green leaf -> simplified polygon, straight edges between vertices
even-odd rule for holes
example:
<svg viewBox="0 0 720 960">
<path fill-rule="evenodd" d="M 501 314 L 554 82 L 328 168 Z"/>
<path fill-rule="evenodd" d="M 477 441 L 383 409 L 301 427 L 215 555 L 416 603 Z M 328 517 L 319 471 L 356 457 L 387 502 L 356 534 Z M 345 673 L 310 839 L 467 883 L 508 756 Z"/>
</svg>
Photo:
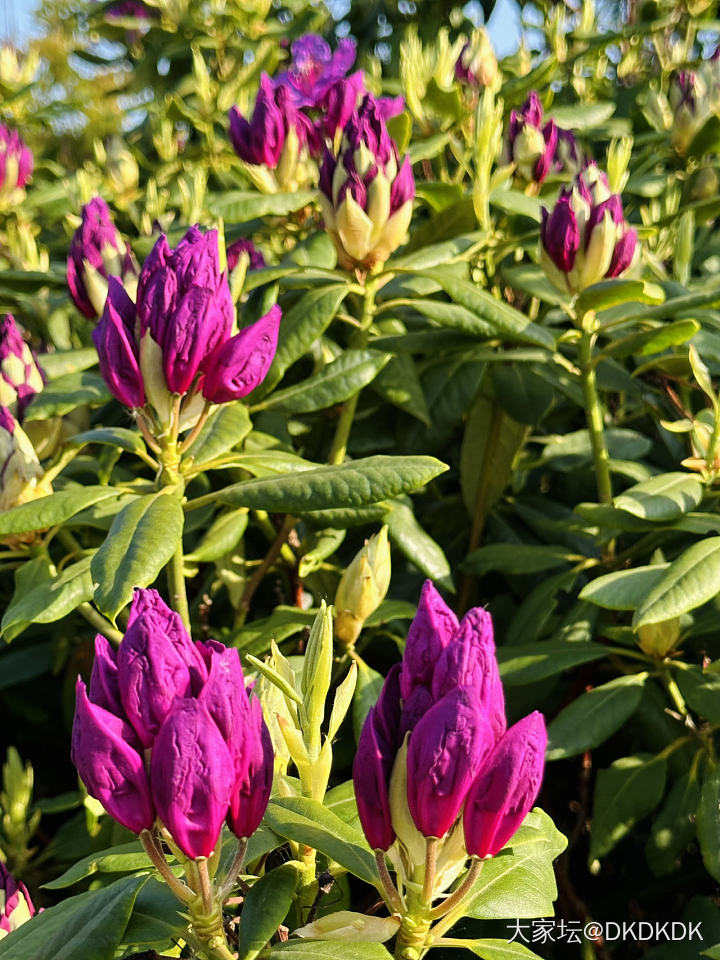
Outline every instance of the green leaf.
<svg viewBox="0 0 720 960">
<path fill-rule="evenodd" d="M 281 836 L 312 847 L 334 860 L 356 876 L 373 886 L 377 886 L 379 882 L 375 861 L 362 833 L 346 824 L 337 816 L 320 803 L 303 797 L 286 797 L 271 800 L 265 818 L 272 830 Z"/>
<path fill-rule="evenodd" d="M 38 583 L 28 590 L 17 591 L 3 616 L 0 631 L 6 640 L 10 640 L 17 636 L 31 623 L 49 623 L 58 621 L 75 609 L 82 603 L 89 601 L 93 595 L 93 584 L 90 572 L 91 557 L 88 556 L 64 569 L 59 575 Z"/>
<path fill-rule="evenodd" d="M 497 653 L 501 677 L 505 685 L 519 685 L 528 684 L 557 674 L 567 669 L 602 658 L 607 655 L 607 650 L 603 645 L 591 642 L 576 642 L 545 641 L 538 643 L 498 647 Z"/>
<path fill-rule="evenodd" d="M 277 409 L 294 413 L 306 413 L 328 408 L 349 398 L 373 381 L 379 372 L 391 360 L 391 355 L 371 350 L 348 349 L 321 370 L 306 380 L 275 392 L 268 398 L 255 405 L 252 410 Z"/>
<path fill-rule="evenodd" d="M 132 872 L 151 869 L 152 865 L 149 858 L 136 839 L 86 856 L 66 870 L 63 874 L 55 879 L 43 884 L 43 888 L 52 890 L 63 889 L 97 873 L 119 873 Z"/>
<path fill-rule="evenodd" d="M 356 661 L 358 668 L 357 682 L 352 705 L 352 717 L 355 740 L 358 740 L 368 713 L 377 701 L 385 679 L 382 674 L 367 665 L 361 658 L 357 657 Z"/>
<path fill-rule="evenodd" d="M 279 605 L 275 608 L 269 617 L 253 621 L 245 626 L 236 634 L 232 635 L 232 645 L 237 647 L 243 654 L 250 653 L 254 654 L 266 652 L 272 638 L 278 643 L 311 626 L 317 613 L 317 609 L 305 610 L 293 607 Z"/>
<path fill-rule="evenodd" d="M 503 851 L 484 864 L 465 914 L 480 919 L 520 919 L 548 916 L 554 913 L 553 903 L 557 896 L 553 865 L 553 861 L 564 849 L 567 843 L 566 838 L 558 831 L 550 818 L 541 810 L 536 808 L 527 815 L 520 828 Z"/>
<path fill-rule="evenodd" d="M 411 506 L 401 501 L 393 500 L 385 518 L 390 538 L 413 564 L 426 576 L 447 590 L 454 591 L 454 585 L 450 565 L 441 547 L 418 523 Z"/>
<path fill-rule="evenodd" d="M 579 598 L 603 608 L 614 610 L 635 610 L 662 578 L 669 566 L 667 562 L 632 569 L 615 571 L 599 577 L 588 584 L 580 591 Z"/>
<path fill-rule="evenodd" d="M 713 765 L 711 769 L 704 775 L 696 817 L 697 835 L 705 867 L 713 878 L 720 881 L 720 770 L 717 765 Z"/>
<path fill-rule="evenodd" d="M 558 126 L 564 129 L 586 131 L 603 124 L 613 115 L 616 109 L 616 104 L 612 102 L 605 102 L 587 103 L 583 102 L 574 105 L 554 107 L 547 112 L 546 117 L 554 119 Z"/>
<path fill-rule="evenodd" d="M 391 960 L 391 955 L 381 943 L 374 943 L 343 941 L 328 941 L 293 939 L 272 946 L 269 955 L 271 959 L 277 957 L 297 957 L 309 960 L 364 960 Z"/>
<path fill-rule="evenodd" d="M 409 356 L 402 354 L 391 358 L 387 365 L 380 371 L 373 382 L 373 389 L 383 398 L 405 412 L 419 420 L 426 425 L 430 427 L 431 420 L 414 360 Z"/>
<path fill-rule="evenodd" d="M 535 426 L 541 421 L 552 405 L 555 394 L 553 387 L 543 378 L 534 373 L 525 363 L 505 363 L 493 365 L 492 379 L 495 395 L 503 410 L 517 422 L 531 426 Z"/>
<path fill-rule="evenodd" d="M 268 394 L 281 379 L 288 368 L 309 351 L 312 346 L 328 327 L 348 293 L 348 284 L 332 284 L 313 289 L 305 294 L 283 315 L 280 327 L 278 346 L 270 369 L 263 382 L 251 395 L 251 402 L 255 402 Z"/>
<path fill-rule="evenodd" d="M 618 759 L 609 768 L 598 771 L 593 802 L 593 815 L 589 856 L 590 863 L 606 855 L 630 830 L 635 823 L 653 811 L 658 805 L 662 797 L 666 778 L 667 760 L 661 755 L 639 754 Z"/>
<path fill-rule="evenodd" d="M 518 190 L 499 187 L 491 191 L 489 195 L 489 201 L 491 205 L 513 216 L 524 216 L 540 224 L 542 217 L 542 204 L 539 198 L 529 196 Z"/>
<path fill-rule="evenodd" d="M 697 666 L 689 666 L 684 669 L 677 669 L 675 677 L 681 692 L 688 706 L 702 718 L 714 724 L 720 724 L 720 674 L 712 670 L 702 669 Z"/>
<path fill-rule="evenodd" d="M 306 578 L 309 574 L 320 568 L 323 562 L 333 555 L 345 539 L 346 531 L 341 529 L 327 528 L 317 531 L 310 530 L 302 545 L 303 553 L 298 566 L 298 576 L 302 579 Z"/>
<path fill-rule="evenodd" d="M 639 673 L 616 678 L 581 695 L 561 711 L 549 725 L 547 759 L 554 760 L 570 757 L 596 747 L 618 730 L 630 716 L 640 702 L 647 673 Z"/>
<path fill-rule="evenodd" d="M 137 953 L 143 954 L 154 946 L 161 952 L 183 937 L 187 929 L 187 920 L 181 915 L 182 906 L 165 883 L 151 876 L 141 889 L 136 899 L 131 917 L 123 936 L 123 946 L 133 955 Z M 153 956 L 149 951 L 148 956 Z"/>
<path fill-rule="evenodd" d="M 36 359 L 48 380 L 54 380 L 65 375 L 79 372 L 97 365 L 98 361 L 97 351 L 94 346 L 67 350 L 59 350 L 52 353 L 45 353 Z"/>
<path fill-rule="evenodd" d="M 465 939 L 451 939 L 443 938 L 440 945 L 444 948 L 458 948 L 465 949 L 485 960 L 543 960 L 530 950 L 520 942 L 495 939 L 469 940 Z"/>
<path fill-rule="evenodd" d="M 348 780 L 329 790 L 326 794 L 323 802 L 325 806 L 339 817 L 345 823 L 359 830 L 361 829 L 354 791 L 353 780 Z"/>
<path fill-rule="evenodd" d="M 720 589 L 720 537 L 710 537 L 689 548 L 671 563 L 661 580 L 650 592 L 636 612 L 632 622 L 635 630 L 644 624 L 661 622 L 683 615 L 715 597 Z"/>
<path fill-rule="evenodd" d="M 602 281 L 587 288 L 579 295 L 576 304 L 576 312 L 579 317 L 591 310 L 597 312 L 622 304 L 630 302 L 637 302 L 651 304 L 663 303 L 665 299 L 664 290 L 658 285 L 648 281 L 629 279 L 620 279 L 616 278 Z"/>
<path fill-rule="evenodd" d="M 34 395 L 24 415 L 24 419 L 28 421 L 48 419 L 55 416 L 62 416 L 83 405 L 98 406 L 106 403 L 111 399 L 111 395 L 103 379 L 99 374 L 88 371 L 77 373 L 71 373 L 52 381 L 40 392 Z"/>
<path fill-rule="evenodd" d="M 458 304 L 466 308 L 493 327 L 496 336 L 517 343 L 530 343 L 550 349 L 554 349 L 554 338 L 549 331 L 529 321 L 524 315 L 467 280 L 451 276 L 446 270 L 439 267 L 420 271 L 419 275 L 435 282 Z"/>
<path fill-rule="evenodd" d="M 669 873 L 674 869 L 679 858 L 695 837 L 695 826 L 694 821 L 700 795 L 700 786 L 697 780 L 687 772 L 676 780 L 662 808 L 654 819 L 650 836 L 645 847 L 648 862 L 654 874 L 659 876 Z"/>
<path fill-rule="evenodd" d="M 688 156 L 700 159 L 707 153 L 716 153 L 720 148 L 720 118 L 714 114 L 711 114 L 708 120 L 695 135 L 688 147 L 687 152 Z"/>
<path fill-rule="evenodd" d="M 70 446 L 81 446 L 94 443 L 116 446 L 128 452 L 145 454 L 147 452 L 145 444 L 140 434 L 127 428 L 116 427 L 112 428 L 98 428 L 73 435 L 65 442 Z"/>
<path fill-rule="evenodd" d="M 235 190 L 208 197 L 208 209 L 214 215 L 222 218 L 229 223 L 247 223 L 256 218 L 267 216 L 283 216 L 314 203 L 316 193 L 306 190 L 299 190 L 287 193 L 264 194 L 257 191 L 245 191 Z"/>
<path fill-rule="evenodd" d="M 643 519 L 658 522 L 668 522 L 676 519 L 692 510 L 700 504 L 703 496 L 703 487 L 698 478 L 688 473 L 674 472 L 659 475 L 635 485 L 613 499 L 615 507 Z"/>
<path fill-rule="evenodd" d="M 448 469 L 446 465 L 432 457 L 415 456 L 405 457 L 375 456 L 350 462 L 340 466 L 327 466 L 288 475 L 241 482 L 218 492 L 218 502 L 268 511 L 300 514 L 309 511 L 365 506 L 415 490 Z"/>
<path fill-rule="evenodd" d="M 181 540 L 183 527 L 183 513 L 180 503 L 174 496 L 157 493 L 138 498 L 122 510 L 115 518 L 105 541 L 93 558 L 90 571 L 96 586 L 95 603 L 114 623 L 117 615 L 132 599 L 134 588 L 150 586 L 173 555 Z"/>
<path fill-rule="evenodd" d="M 687 319 L 660 325 L 649 330 L 636 332 L 608 344 L 600 353 L 604 356 L 611 356 L 617 359 L 634 355 L 641 356 L 649 356 L 664 351 L 670 347 L 684 343 L 693 337 L 700 330 L 700 325 L 696 320 Z"/>
<path fill-rule="evenodd" d="M 6 689 L 35 678 L 51 671 L 55 662 L 56 653 L 53 642 L 49 641 L 12 651 L 0 650 L 0 689 Z"/>
<path fill-rule="evenodd" d="M 238 960 L 255 960 L 283 922 L 291 906 L 298 882 L 297 868 L 292 864 L 283 864 L 267 873 L 256 882 L 245 896 L 239 933 Z"/>
<path fill-rule="evenodd" d="M 478 576 L 491 572 L 498 572 L 509 575 L 530 574 L 552 569 L 568 564 L 572 561 L 567 548 L 555 546 L 514 543 L 493 543 L 481 547 L 468 554 L 462 565 L 462 569 Z"/>
<path fill-rule="evenodd" d="M 106 887 L 94 890 L 69 898 L 37 915 L 0 942 L 0 957 L 4 960 L 104 960 L 113 960 L 117 948 L 121 941 L 139 891 L 148 878 L 144 876 L 124 878 Z"/>
<path fill-rule="evenodd" d="M 0 536 L 30 532 L 36 530 L 42 530 L 64 523 L 82 510 L 104 499 L 119 497 L 119 491 L 105 486 L 74 486 L 0 513 Z"/>
<path fill-rule="evenodd" d="M 592 449 L 588 430 L 583 429 L 555 437 L 544 447 L 543 459 L 549 461 L 553 468 L 570 472 L 575 471 L 581 463 L 592 463 Z M 629 460 L 638 461 L 648 453 L 652 447 L 652 439 L 636 431 L 623 428 L 611 428 L 604 431 L 610 457 L 617 460 Z"/>
<path fill-rule="evenodd" d="M 242 402 L 238 401 L 233 403 L 223 404 L 211 415 L 187 453 L 187 457 L 193 457 L 195 467 L 209 463 L 240 444 L 251 430 L 252 426 L 247 408 Z"/>
<path fill-rule="evenodd" d="M 234 549 L 242 539 L 246 529 L 248 520 L 247 510 L 242 507 L 222 513 L 212 524 L 192 551 L 185 555 L 185 560 L 192 563 L 214 561 L 219 559 Z"/>
</svg>

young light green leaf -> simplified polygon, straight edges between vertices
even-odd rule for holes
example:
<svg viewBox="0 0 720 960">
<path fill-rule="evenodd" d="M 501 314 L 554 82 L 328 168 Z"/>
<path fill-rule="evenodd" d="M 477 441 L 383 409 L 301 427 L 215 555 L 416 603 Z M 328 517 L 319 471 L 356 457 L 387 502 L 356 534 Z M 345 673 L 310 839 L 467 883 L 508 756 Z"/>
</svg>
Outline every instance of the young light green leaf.
<svg viewBox="0 0 720 960">
<path fill-rule="evenodd" d="M 104 499 L 116 498 L 120 495 L 117 490 L 104 486 L 94 486 L 82 487 L 76 486 L 53 493 L 48 496 L 12 508 L 0 514 L 0 536 L 30 532 L 36 530 L 41 530 L 64 523 L 82 510 Z"/>
<path fill-rule="evenodd" d="M 633 629 L 645 624 L 666 621 L 695 609 L 713 598 L 720 590 L 720 537 L 709 537 L 690 547 L 672 562 L 660 580 L 637 609 L 633 619 Z"/>
<path fill-rule="evenodd" d="M 587 584 L 579 594 L 579 598 L 606 609 L 617 610 L 635 610 L 661 580 L 669 566 L 668 562 L 616 571 L 601 576 Z"/>
<path fill-rule="evenodd" d="M 703 495 L 703 487 L 698 477 L 687 473 L 674 472 L 656 476 L 636 484 L 614 498 L 614 506 L 642 519 L 658 522 L 670 522 L 695 509 L 701 502 Z"/>
</svg>

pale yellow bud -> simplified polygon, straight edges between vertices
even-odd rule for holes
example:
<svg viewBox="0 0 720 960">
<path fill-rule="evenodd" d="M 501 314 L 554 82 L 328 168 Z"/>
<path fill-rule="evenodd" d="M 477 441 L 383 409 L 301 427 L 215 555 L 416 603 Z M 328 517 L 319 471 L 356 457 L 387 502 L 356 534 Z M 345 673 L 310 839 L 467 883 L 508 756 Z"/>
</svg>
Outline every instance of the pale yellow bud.
<svg viewBox="0 0 720 960">
<path fill-rule="evenodd" d="M 365 621 L 378 607 L 386 595 L 389 586 L 391 574 L 391 558 L 390 547 L 387 536 L 387 526 L 383 526 L 379 532 L 368 540 L 355 557 L 342 576 L 335 598 L 336 615 L 335 634 L 341 642 L 348 646 L 352 646 L 359 635 Z"/>
<path fill-rule="evenodd" d="M 680 632 L 680 619 L 676 617 L 669 620 L 640 626 L 638 630 L 638 645 L 647 655 L 657 659 L 663 659 L 673 650 L 679 638 Z"/>
<path fill-rule="evenodd" d="M 348 940 L 356 942 L 385 942 L 397 933 L 401 922 L 399 918 L 370 916 L 345 910 L 341 910 L 323 917 L 294 931 L 293 936 L 322 940 Z"/>
</svg>

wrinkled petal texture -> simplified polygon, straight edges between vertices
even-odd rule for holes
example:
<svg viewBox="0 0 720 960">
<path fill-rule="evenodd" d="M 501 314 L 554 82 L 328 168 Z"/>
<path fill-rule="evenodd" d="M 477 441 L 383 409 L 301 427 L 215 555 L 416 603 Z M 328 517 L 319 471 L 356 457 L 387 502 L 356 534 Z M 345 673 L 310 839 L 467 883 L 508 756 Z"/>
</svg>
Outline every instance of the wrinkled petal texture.
<svg viewBox="0 0 720 960">
<path fill-rule="evenodd" d="M 234 746 L 236 778 L 233 788 L 227 822 L 232 832 L 239 838 L 248 837 L 258 828 L 267 808 L 271 793 L 274 769 L 274 754 L 271 736 L 264 719 L 259 699 L 250 698 L 247 719 Z"/>
<path fill-rule="evenodd" d="M 544 210 L 541 228 L 541 239 L 547 254 L 560 271 L 567 273 L 573 269 L 580 244 L 580 234 L 577 219 L 571 204 L 571 199 L 569 195 L 562 195 L 556 204 L 551 214 Z"/>
<path fill-rule="evenodd" d="M 222 403 L 244 397 L 263 381 L 270 367 L 276 351 L 281 315 L 281 309 L 275 304 L 266 315 L 225 342 L 208 358 L 202 388 L 203 396 L 212 403 Z"/>
<path fill-rule="evenodd" d="M 121 718 L 125 717 L 121 699 L 118 682 L 117 659 L 116 654 L 106 638 L 98 633 L 95 639 L 95 653 L 90 682 L 90 699 L 93 704 L 97 705 Z"/>
<path fill-rule="evenodd" d="M 113 395 L 124 405 L 131 408 L 144 406 L 145 394 L 135 335 L 135 307 L 118 279 L 110 276 L 108 287 L 108 294 L 102 318 L 91 334 L 98 352 L 100 372 Z"/>
<path fill-rule="evenodd" d="M 423 586 L 417 612 L 409 628 L 403 660 L 400 681 L 400 689 L 403 700 L 407 702 L 414 688 L 420 686 L 430 688 L 435 667 L 443 650 L 451 641 L 459 626 L 457 618 L 451 609 L 446 605 L 431 580 L 426 580 Z"/>
</svg>

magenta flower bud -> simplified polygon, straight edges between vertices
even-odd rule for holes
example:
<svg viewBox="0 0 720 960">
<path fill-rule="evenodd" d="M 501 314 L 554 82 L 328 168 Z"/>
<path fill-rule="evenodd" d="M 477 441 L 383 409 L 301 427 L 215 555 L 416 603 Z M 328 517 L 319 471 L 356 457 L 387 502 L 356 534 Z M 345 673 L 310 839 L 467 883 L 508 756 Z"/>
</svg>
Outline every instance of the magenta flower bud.
<svg viewBox="0 0 720 960">
<path fill-rule="evenodd" d="M 232 272 L 237 266 L 241 256 L 246 255 L 248 258 L 248 269 L 255 270 L 264 268 L 266 264 L 262 253 L 250 239 L 240 239 L 229 245 L 226 252 L 227 257 L 228 271 Z"/>
<path fill-rule="evenodd" d="M 563 191 L 551 214 L 543 208 L 542 214 L 541 239 L 545 250 L 558 269 L 566 274 L 572 270 L 580 243 L 580 233 L 576 215 L 572 207 L 569 193 Z"/>
<path fill-rule="evenodd" d="M 169 610 L 154 590 L 138 590 L 134 598 L 128 627 L 117 654 L 118 684 L 125 713 L 145 748 L 152 746 L 159 729 L 177 697 L 189 696 L 192 692 L 190 658 L 195 659 L 195 669 L 206 670 L 200 654 L 192 643 L 178 614 Z"/>
<path fill-rule="evenodd" d="M 417 611 L 408 631 L 400 678 L 400 690 L 403 701 L 407 702 L 414 688 L 420 686 L 430 689 L 434 670 L 442 652 L 448 645 L 459 628 L 457 617 L 445 603 L 432 582 L 427 579 L 424 583 Z"/>
<path fill-rule="evenodd" d="M 542 780 L 547 736 L 543 716 L 536 711 L 514 724 L 498 742 L 469 790 L 465 804 L 463 819 L 466 849 L 469 855 L 480 857 L 493 856 L 501 850 L 513 836 L 536 800 Z"/>
<path fill-rule="evenodd" d="M 23 883 L 16 881 L 7 869 L 4 863 L 0 861 L 0 932 L 0 941 L 34 916 L 36 912 L 29 894 Z"/>
<path fill-rule="evenodd" d="M 433 673 L 431 690 L 433 702 L 460 686 L 471 690 L 474 701 L 481 707 L 489 722 L 494 738 L 498 739 L 504 734 L 506 727 L 504 696 L 496 658 L 491 616 L 483 608 L 471 608 L 462 620 L 452 642 L 445 647 L 439 657 Z"/>
<path fill-rule="evenodd" d="M 98 351 L 100 372 L 113 395 L 124 405 L 131 408 L 142 407 L 145 402 L 145 391 L 143 379 L 140 369 L 138 348 L 135 337 L 135 307 L 118 279 L 110 276 L 108 284 L 108 294 L 103 314 L 99 323 L 92 333 L 94 343 Z"/>
<path fill-rule="evenodd" d="M 239 838 L 249 837 L 260 825 L 268 804 L 272 787 L 274 767 L 274 754 L 271 736 L 264 719 L 260 702 L 255 698 L 250 698 L 247 717 L 240 735 L 234 744 L 234 753 L 236 777 L 227 818 L 228 827 Z"/>
<path fill-rule="evenodd" d="M 622 274 L 631 264 L 634 258 L 637 242 L 637 231 L 634 229 L 627 229 L 618 241 L 615 246 L 609 269 L 606 276 L 610 278 L 616 277 Z"/>
<path fill-rule="evenodd" d="M 494 745 L 494 736 L 487 718 L 468 688 L 457 688 L 440 700 L 419 720 L 410 736 L 407 758 L 407 796 L 410 813 L 417 829 L 426 837 L 443 837 L 455 823 L 470 787 Z"/>
<path fill-rule="evenodd" d="M 323 134 L 332 141 L 339 130 L 343 130 L 351 118 L 357 107 L 358 100 L 365 92 L 365 87 L 362 71 L 357 71 L 348 77 L 344 77 L 335 81 L 329 88 L 325 94 L 321 105 L 323 112 L 321 124 Z"/>
<path fill-rule="evenodd" d="M 207 359 L 202 387 L 202 395 L 211 403 L 224 403 L 244 397 L 260 384 L 267 374 L 276 351 L 281 313 L 280 306 L 274 305 L 267 314 L 220 345 Z"/>
<path fill-rule="evenodd" d="M 521 110 L 512 110 L 510 116 L 508 138 L 505 145 L 504 158 L 505 163 L 515 163 L 517 172 L 523 181 L 542 183 L 555 164 L 555 157 L 558 141 L 558 130 L 553 120 L 543 124 L 543 109 L 537 91 L 531 91 Z"/>
<path fill-rule="evenodd" d="M 22 198 L 25 187 L 33 171 L 33 154 L 20 137 L 17 131 L 10 130 L 6 125 L 0 123 L 0 204 L 9 205 L 17 202 Z"/>
<path fill-rule="evenodd" d="M 31 350 L 25 341 L 19 327 L 11 314 L 6 314 L 0 321 L 0 404 L 16 412 L 20 418 L 33 395 L 43 389 L 44 381 L 42 373 Z"/>
<path fill-rule="evenodd" d="M 78 679 L 76 690 L 76 706 L 72 737 L 72 760 L 90 795 L 99 800 L 107 812 L 135 834 L 152 827 L 155 815 L 139 742 L 129 724 L 103 708 L 90 702 L 84 684 Z"/>
<path fill-rule="evenodd" d="M 95 639 L 95 653 L 90 682 L 90 701 L 124 720 L 125 717 L 124 709 L 120 695 L 118 680 L 117 655 L 105 637 L 98 633 Z"/>
<path fill-rule="evenodd" d="M 151 761 L 151 775 L 152 795 L 160 818 L 182 852 L 189 858 L 209 857 L 213 851 L 230 804 L 235 778 L 233 758 L 217 726 L 203 703 L 198 700 L 178 698 L 162 724 L 154 742 Z"/>
<path fill-rule="evenodd" d="M 230 138 L 235 151 L 242 160 L 253 165 L 262 165 L 274 169 L 279 162 L 285 142 L 286 132 L 285 120 L 275 98 L 273 83 L 267 75 L 263 73 L 251 121 L 242 116 L 236 107 L 232 107 L 230 113 Z"/>
<path fill-rule="evenodd" d="M 292 62 L 289 70 L 282 72 L 275 77 L 275 85 L 284 85 L 289 89 L 294 103 L 299 107 L 321 107 L 327 105 L 326 97 L 330 88 L 347 74 L 356 59 L 356 49 L 354 41 L 347 39 L 341 39 L 336 50 L 333 54 L 329 45 L 323 38 L 315 34 L 307 34 L 294 41 L 291 48 Z M 357 79 L 358 74 L 352 76 Z"/>
<path fill-rule="evenodd" d="M 396 837 L 392 822 L 388 791 L 389 783 L 399 744 L 400 696 L 400 664 L 391 668 L 385 680 L 379 699 L 369 712 L 360 735 L 353 767 L 354 788 L 361 825 L 371 848 L 387 850 Z"/>
<path fill-rule="evenodd" d="M 554 171 L 563 173 L 575 177 L 582 167 L 582 154 L 574 134 L 569 130 L 557 128 L 557 145 L 555 153 Z"/>
<path fill-rule="evenodd" d="M 67 263 L 67 282 L 73 302 L 83 315 L 89 318 L 95 318 L 102 314 L 107 294 L 107 281 L 110 276 L 116 276 L 126 283 L 133 294 L 138 270 L 128 245 L 121 237 L 111 218 L 109 208 L 102 198 L 96 197 L 82 208 L 82 223 L 73 236 L 69 249 Z"/>
</svg>

